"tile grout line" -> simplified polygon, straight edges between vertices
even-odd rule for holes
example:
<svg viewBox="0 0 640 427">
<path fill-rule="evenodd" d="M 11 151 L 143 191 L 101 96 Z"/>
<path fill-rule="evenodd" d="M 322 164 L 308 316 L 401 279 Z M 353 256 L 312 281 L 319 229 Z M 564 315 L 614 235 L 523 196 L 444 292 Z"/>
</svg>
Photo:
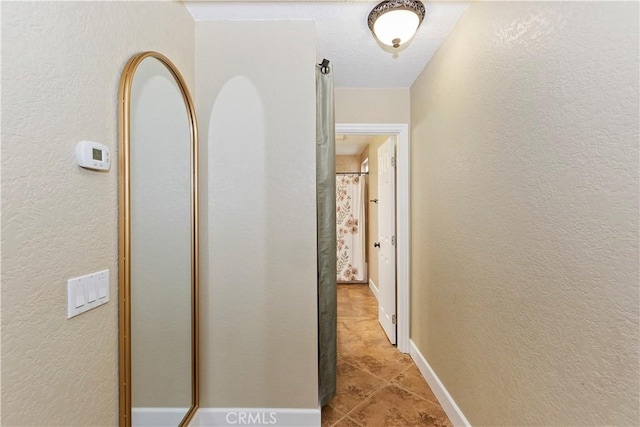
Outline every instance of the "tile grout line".
<svg viewBox="0 0 640 427">
<path fill-rule="evenodd" d="M 346 413 L 334 424 L 331 427 L 335 426 L 340 422 L 348 418 L 351 421 L 357 424 L 358 426 L 363 427 L 362 423 L 349 416 L 366 403 L 371 400 L 372 397 L 380 391 L 390 385 L 398 388 L 402 390 L 407 392 L 420 400 L 435 404 L 441 407 L 440 402 L 433 402 L 421 396 L 416 393 L 406 389 L 393 382 L 397 377 L 403 373 L 411 367 L 410 364 L 391 380 L 383 380 L 387 382 L 375 389 L 369 394 L 359 403 Z M 346 363 L 362 371 L 367 372 L 362 369 L 355 366 L 347 362 L 342 363 Z"/>
<path fill-rule="evenodd" d="M 392 381 L 397 378 L 397 376 L 401 374 L 406 370 L 411 367 L 411 364 L 410 364 L 397 373 L 391 380 L 386 379 L 368 371 L 368 370 L 362 368 L 353 364 L 342 359 L 342 362 L 348 364 L 353 367 L 358 369 L 366 373 L 384 381 Z M 343 356 L 339 356 L 340 359 Z M 411 363 L 415 363 L 412 360 Z"/>
<path fill-rule="evenodd" d="M 412 395 L 425 401 L 441 406 L 442 405 L 438 402 L 433 402 L 433 401 L 422 396 L 418 394 L 417 393 L 403 387 L 398 384 L 390 384 L 402 390 L 407 392 Z"/>
<path fill-rule="evenodd" d="M 377 393 L 389 385 L 395 385 L 391 382 L 394 380 L 405 371 L 411 367 L 411 364 L 405 368 L 392 379 L 388 380 L 378 377 L 371 373 L 371 375 L 384 381 L 386 381 L 378 387 L 373 389 L 364 399 L 347 412 L 346 412 L 344 416 L 337 421 L 336 424 L 346 418 L 356 423 L 357 425 L 361 426 L 363 425 L 359 422 L 348 416 L 361 406 L 368 401 Z M 357 369 L 366 373 L 368 373 L 367 371 L 351 364 L 351 363 L 343 361 L 343 363 L 346 363 Z"/>
<path fill-rule="evenodd" d="M 342 363 L 345 363 L 356 369 L 357 369 L 376 378 L 383 381 L 388 382 L 392 381 L 406 369 L 406 368 L 399 372 L 393 379 L 389 380 L 381 377 L 366 370 L 343 359 L 342 358 Z"/>
<path fill-rule="evenodd" d="M 339 423 L 345 418 L 346 418 L 346 414 L 344 414 L 334 423 L 327 427 L 334 427 Z M 332 407 L 332 409 L 342 414 L 342 412 Z"/>
<path fill-rule="evenodd" d="M 357 409 L 364 405 L 364 403 L 368 402 L 373 396 L 384 388 L 388 385 L 389 385 L 390 381 L 384 380 L 388 382 L 383 384 L 380 387 L 376 388 L 369 394 L 359 403 L 353 407 L 350 411 L 347 412 L 343 418 L 348 418 L 351 420 L 356 421 L 354 419 L 348 416 L 351 414 Z M 361 426 L 361 422 L 357 422 L 357 424 Z"/>
<path fill-rule="evenodd" d="M 390 379 L 383 378 L 344 359 L 344 355 L 338 356 L 340 361 L 362 373 L 367 374 L 376 379 L 382 381 L 380 385 L 376 387 L 352 408 L 344 413 L 332 406 L 332 409 L 341 415 L 336 422 L 331 424 L 330 427 L 334 427 L 344 421 L 349 421 L 360 427 L 366 427 L 358 420 L 352 418 L 357 411 L 361 410 L 380 392 L 384 389 L 390 386 L 397 388 L 422 401 L 437 405 L 442 409 L 442 405 L 438 401 L 434 402 L 427 398 L 394 382 L 403 374 L 411 368 L 417 366 L 413 360 L 409 359 L 409 364 L 403 368 Z M 346 331 L 360 337 L 362 336 L 362 331 L 357 330 L 351 322 L 368 321 L 373 321 L 377 320 L 374 315 L 366 316 L 344 316 L 338 316 L 339 319 L 346 320 L 344 324 Z M 368 297 L 360 298 L 351 298 L 351 289 L 347 289 L 346 295 L 351 307 L 350 314 L 355 314 L 356 310 L 361 312 L 357 314 L 366 314 Z M 354 300 L 361 300 L 355 304 L 358 308 L 354 309 L 353 304 Z M 398 351 L 396 347 L 391 344 L 392 348 L 394 347 Z"/>
<path fill-rule="evenodd" d="M 348 418 L 352 421 L 356 421 L 349 417 L 349 416 L 355 409 L 359 407 L 371 397 L 376 393 L 388 385 L 392 380 L 388 380 L 379 377 L 373 374 L 371 374 L 367 371 L 346 361 L 342 360 L 342 363 L 348 364 L 353 368 L 357 370 L 368 374 L 384 382 L 380 386 L 373 389 L 362 401 L 357 404 L 343 415 L 332 427 L 334 426 L 346 418 Z M 360 426 L 362 425 L 358 422 L 355 423 Z M 338 409 L 332 408 L 336 411 Z"/>
</svg>

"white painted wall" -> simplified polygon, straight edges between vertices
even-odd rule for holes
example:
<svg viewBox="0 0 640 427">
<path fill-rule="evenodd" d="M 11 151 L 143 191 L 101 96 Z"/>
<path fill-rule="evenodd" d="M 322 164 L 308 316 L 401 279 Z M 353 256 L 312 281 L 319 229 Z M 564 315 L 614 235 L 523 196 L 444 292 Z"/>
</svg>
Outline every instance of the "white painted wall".
<svg viewBox="0 0 640 427">
<path fill-rule="evenodd" d="M 171 2 L 2 2 L 2 395 L 2 425 L 74 426 L 118 425 L 117 272 L 117 94 L 121 69 L 132 54 L 147 50 L 157 50 L 167 55 L 180 69 L 189 85 L 193 83 L 194 22 L 182 4 Z M 105 268 L 111 270 L 110 303 L 70 320 L 66 319 L 66 279 Z M 80 169 L 74 162 L 75 143 L 82 139 L 98 140 L 110 147 L 114 155 L 110 173 L 97 173 Z"/>
<path fill-rule="evenodd" d="M 196 101 L 201 141 L 201 296 L 201 406 L 212 408 L 317 408 L 317 313 L 315 169 L 315 27 L 312 21 L 226 22 L 196 22 Z"/>
<path fill-rule="evenodd" d="M 412 249 L 412 301 L 411 336 L 472 425 L 639 425 L 639 397 L 638 151 L 639 117 L 638 3 L 582 2 L 473 2 L 411 89 L 412 154 L 411 211 Z"/>
</svg>

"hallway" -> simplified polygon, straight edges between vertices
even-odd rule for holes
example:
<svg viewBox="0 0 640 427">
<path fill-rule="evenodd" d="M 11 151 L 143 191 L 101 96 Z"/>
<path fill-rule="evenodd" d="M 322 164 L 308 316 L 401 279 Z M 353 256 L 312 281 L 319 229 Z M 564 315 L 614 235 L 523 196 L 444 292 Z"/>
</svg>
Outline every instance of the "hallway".
<svg viewBox="0 0 640 427">
<path fill-rule="evenodd" d="M 322 426 L 350 427 L 399 426 L 451 426 L 449 420 L 409 355 L 403 354 L 390 344 L 377 320 L 377 301 L 367 285 L 338 285 L 338 319 L 337 324 L 338 338 L 338 366 L 337 393 L 335 397 L 322 411 Z"/>
</svg>

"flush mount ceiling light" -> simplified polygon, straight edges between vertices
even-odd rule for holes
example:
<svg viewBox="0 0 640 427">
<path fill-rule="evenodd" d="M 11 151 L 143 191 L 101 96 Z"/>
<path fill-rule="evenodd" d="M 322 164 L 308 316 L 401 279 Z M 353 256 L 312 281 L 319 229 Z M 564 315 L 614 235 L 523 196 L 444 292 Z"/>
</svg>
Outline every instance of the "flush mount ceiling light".
<svg viewBox="0 0 640 427">
<path fill-rule="evenodd" d="M 418 27 L 425 17 L 426 11 L 422 2 L 418 0 L 388 0 L 380 3 L 373 8 L 368 17 L 368 26 L 377 39 L 383 44 L 397 48 L 411 39 L 414 35 Z"/>
</svg>

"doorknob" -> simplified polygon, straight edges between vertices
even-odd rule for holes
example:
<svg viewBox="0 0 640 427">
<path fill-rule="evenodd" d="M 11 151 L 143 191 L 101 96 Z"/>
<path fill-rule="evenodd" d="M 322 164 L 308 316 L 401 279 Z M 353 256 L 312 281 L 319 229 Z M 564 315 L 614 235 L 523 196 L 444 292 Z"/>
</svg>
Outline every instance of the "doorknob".
<svg viewBox="0 0 640 427">
<path fill-rule="evenodd" d="M 380 248 L 380 244 L 379 242 L 375 242 L 374 245 L 374 247 Z"/>
</svg>

